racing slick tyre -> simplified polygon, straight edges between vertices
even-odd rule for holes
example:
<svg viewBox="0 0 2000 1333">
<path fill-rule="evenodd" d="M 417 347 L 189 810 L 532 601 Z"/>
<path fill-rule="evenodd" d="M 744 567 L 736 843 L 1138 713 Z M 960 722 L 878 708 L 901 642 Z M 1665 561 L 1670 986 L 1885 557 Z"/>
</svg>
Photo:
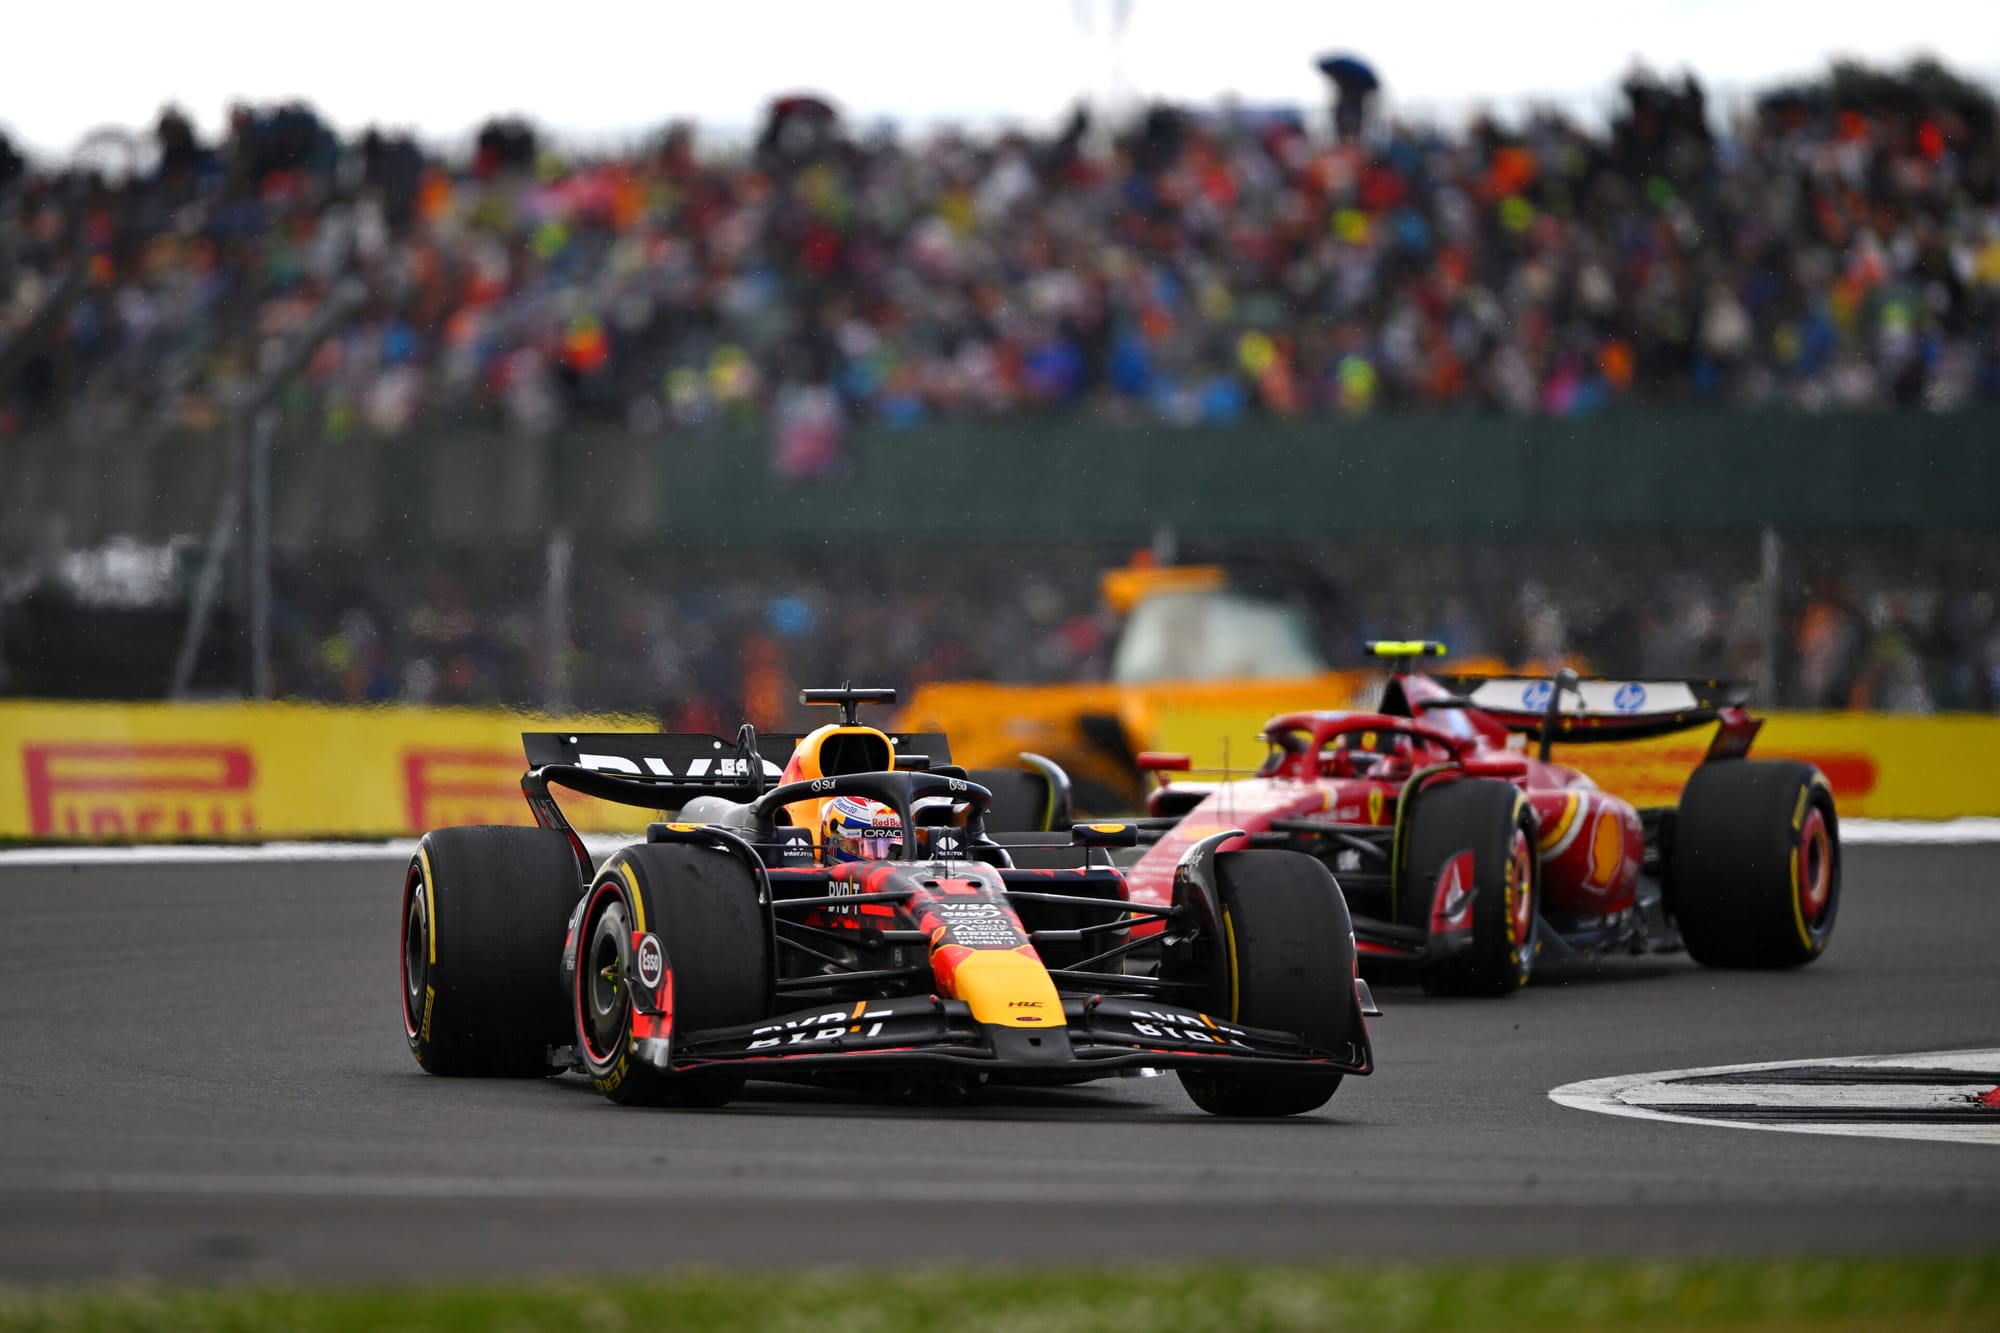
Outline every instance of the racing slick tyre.
<svg viewBox="0 0 2000 1333">
<path fill-rule="evenodd" d="M 555 830 L 508 826 L 466 826 L 436 830 L 424 835 L 406 873 L 402 904 L 403 1009 L 407 1041 L 420 1066 L 432 1074 L 483 1076 L 542 1076 L 562 1072 L 548 1062 L 550 1049 L 570 1042 L 570 1019 L 558 974 L 568 917 L 578 897 L 580 869 L 568 840 Z"/>
<path fill-rule="evenodd" d="M 752 1023 L 768 1016 L 770 1003 L 770 926 L 753 871 L 724 848 L 663 842 L 628 847 L 606 862 L 587 893 L 576 933 L 577 963 L 571 999 L 577 1054 L 597 1090 L 624 1105 L 711 1107 L 723 1105 L 741 1093 L 744 1076 L 730 1071 L 667 1072 L 638 1057 L 638 1039 L 652 1028 L 672 1042 L 674 1033 Z M 633 982 L 665 994 L 664 1017 L 636 1011 Z M 640 957 L 647 936 L 657 941 L 658 954 Z"/>
<path fill-rule="evenodd" d="M 1441 880 L 1456 872 L 1465 882 L 1458 886 L 1470 895 L 1470 941 L 1454 952 L 1429 958 L 1423 966 L 1422 985 L 1432 995 L 1507 996 L 1527 983 L 1540 947 L 1541 876 L 1536 821 L 1525 795 L 1508 782 L 1488 779 L 1462 779 L 1424 789 L 1414 797 L 1401 893 L 1404 912 L 1433 929 L 1432 949 L 1437 948 L 1434 905 Z M 1469 852 L 1471 860 L 1468 874 L 1461 858 Z"/>
<path fill-rule="evenodd" d="M 1223 921 L 1223 939 L 1213 970 L 1216 990 L 1203 1002 L 1233 1022 L 1298 1033 L 1314 1047 L 1340 1052 L 1361 1035 L 1349 1026 L 1358 1023 L 1351 921 L 1337 883 L 1322 862 L 1302 853 L 1274 849 L 1220 853 L 1214 863 Z M 1326 1104 L 1340 1085 L 1341 1074 L 1316 1070 L 1227 1072 L 1221 1069 L 1181 1069 L 1177 1075 L 1190 1098 L 1204 1112 L 1227 1117 L 1278 1117 L 1306 1113 Z"/>
<path fill-rule="evenodd" d="M 1681 796 L 1672 844 L 1668 899 L 1690 956 L 1707 967 L 1778 968 L 1803 965 L 1822 954 L 1830 938 L 1839 904 L 1841 875 L 1837 817 L 1828 781 L 1812 765 L 1793 761 L 1737 759 L 1705 763 L 1694 771 Z"/>
</svg>

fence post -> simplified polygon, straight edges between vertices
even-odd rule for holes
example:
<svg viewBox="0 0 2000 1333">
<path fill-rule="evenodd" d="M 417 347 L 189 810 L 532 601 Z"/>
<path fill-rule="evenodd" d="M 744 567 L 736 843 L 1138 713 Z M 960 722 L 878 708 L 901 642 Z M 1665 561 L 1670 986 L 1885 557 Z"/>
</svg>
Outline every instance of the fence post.
<svg viewBox="0 0 2000 1333">
<path fill-rule="evenodd" d="M 1766 709 L 1777 706 L 1778 665 L 1781 637 L 1783 544 L 1774 527 L 1766 524 L 1761 533 L 1760 568 L 1760 662 L 1757 682 L 1758 702 Z"/>
<path fill-rule="evenodd" d="M 544 707 L 550 714 L 561 714 L 569 710 L 570 585 L 574 543 L 568 530 L 560 527 L 551 532 L 546 545 L 544 603 Z"/>
</svg>

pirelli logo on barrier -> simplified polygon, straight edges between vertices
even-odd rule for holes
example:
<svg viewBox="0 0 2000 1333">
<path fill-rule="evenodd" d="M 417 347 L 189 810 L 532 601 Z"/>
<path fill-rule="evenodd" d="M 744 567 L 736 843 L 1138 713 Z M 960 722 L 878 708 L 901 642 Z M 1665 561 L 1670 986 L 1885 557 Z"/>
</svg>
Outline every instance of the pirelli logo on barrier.
<svg viewBox="0 0 2000 1333">
<path fill-rule="evenodd" d="M 183 743 L 52 742 L 21 745 L 28 832 L 30 836 L 97 839 L 236 838 L 257 836 L 259 826 L 255 795 L 257 763 L 246 745 Z"/>
<path fill-rule="evenodd" d="M 112 704 L 0 701 L 0 837 L 100 841 L 385 837 L 464 823 L 533 823 L 518 783 L 526 763 L 519 739 L 523 730 L 629 731 L 650 729 L 645 722 L 615 717 L 548 718 L 495 711 L 403 707 L 349 708 L 282 703 Z M 637 831 L 647 815 L 577 797 L 563 805 L 585 831 Z"/>
<path fill-rule="evenodd" d="M 27 802 L 27 832 L 34 837 L 101 839 L 224 839 L 258 837 L 268 821 L 258 818 L 257 759 L 248 745 L 57 743 L 23 745 L 23 779 Z M 399 757 L 404 816 L 400 823 L 382 831 L 417 831 L 458 824 L 531 824 L 518 783 L 524 762 L 518 754 L 496 749 L 404 749 Z"/>
<path fill-rule="evenodd" d="M 399 758 L 405 802 L 405 828 L 414 831 L 463 824 L 531 824 L 519 783 L 525 763 L 519 750 L 446 748 L 442 749 L 406 749 Z"/>
<path fill-rule="evenodd" d="M 525 763 L 519 738 L 523 730 L 601 732 L 651 730 L 644 720 L 609 717 L 535 718 L 505 712 L 411 707 L 349 708 L 295 704 L 93 704 L 0 700 L 0 839 L 185 840 L 395 836 L 453 824 L 532 822 L 518 785 Z M 1843 815 L 1909 819 L 2000 814 L 2000 717 L 1773 713 L 1753 753 L 1812 761 L 1827 775 Z M 1705 731 L 1628 744 L 1565 747 L 1558 753 L 1594 775 L 1602 787 L 1645 804 L 1671 804 L 1708 741 Z M 1148 746 L 1193 754 L 1197 765 L 1220 765 L 1223 737 L 1236 737 L 1232 755 L 1255 753 L 1255 734 L 1267 715 L 1185 708 L 1161 714 Z M 650 813 L 566 795 L 562 806 L 584 832 L 638 832 Z"/>
</svg>

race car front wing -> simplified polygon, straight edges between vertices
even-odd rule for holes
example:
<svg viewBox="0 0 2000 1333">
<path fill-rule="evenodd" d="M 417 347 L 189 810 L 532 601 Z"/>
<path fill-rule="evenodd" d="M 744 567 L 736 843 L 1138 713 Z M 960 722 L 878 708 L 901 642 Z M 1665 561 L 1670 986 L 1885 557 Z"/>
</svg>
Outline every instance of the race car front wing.
<svg viewBox="0 0 2000 1333">
<path fill-rule="evenodd" d="M 824 1070 L 953 1068 L 983 1072 L 1000 1081 L 1072 1083 L 1143 1066 L 1162 1069 L 1211 1066 L 1219 1060 L 1247 1068 L 1367 1074 L 1373 1059 L 1364 1037 L 1337 1051 L 1309 1047 L 1297 1034 L 1230 1023 L 1185 1007 L 1145 1000 L 1097 996 L 1063 1000 L 1063 1028 L 1027 1029 L 977 1023 L 967 1003 L 935 996 L 827 1003 L 752 1025 L 690 1032 L 638 1042 L 640 1058 L 674 1071 L 731 1066 L 757 1077 L 782 1078 Z"/>
</svg>

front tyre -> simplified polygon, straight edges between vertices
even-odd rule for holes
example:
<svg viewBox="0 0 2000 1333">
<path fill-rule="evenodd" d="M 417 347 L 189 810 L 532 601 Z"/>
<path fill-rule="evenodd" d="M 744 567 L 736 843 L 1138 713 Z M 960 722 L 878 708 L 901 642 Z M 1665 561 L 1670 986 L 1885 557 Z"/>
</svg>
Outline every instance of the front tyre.
<svg viewBox="0 0 2000 1333">
<path fill-rule="evenodd" d="M 558 978 L 568 915 L 578 896 L 578 864 L 567 838 L 552 830 L 506 825 L 443 828 L 424 835 L 406 873 L 402 897 L 401 974 L 406 1041 L 421 1067 L 435 1075 L 540 1076 L 561 1072 L 548 1063 L 549 1049 L 569 1042 L 568 1013 Z"/>
<path fill-rule="evenodd" d="M 742 1092 L 743 1075 L 729 1070 L 670 1072 L 640 1056 L 640 1040 L 674 1042 L 676 1033 L 753 1023 L 769 1015 L 769 929 L 756 878 L 748 866 L 722 848 L 666 842 L 628 847 L 607 862 L 588 891 L 577 934 L 577 965 L 570 1003 L 579 1057 L 597 1089 L 612 1101 L 628 1105 L 711 1107 L 725 1104 Z M 661 975 L 650 996 L 633 942 L 649 934 L 662 946 Z"/>
<path fill-rule="evenodd" d="M 1711 967 L 1778 968 L 1801 966 L 1820 956 L 1830 940 L 1840 899 L 1841 867 L 1837 816 L 1827 779 L 1808 763 L 1778 760 L 1725 760 L 1697 767 L 1683 791 L 1676 818 L 1669 877 L 1670 901 L 1686 947 L 1694 960 Z"/>
<path fill-rule="evenodd" d="M 1212 1011 L 1244 1024 L 1298 1033 L 1313 1048 L 1341 1053 L 1365 1038 L 1356 1002 L 1352 924 L 1339 888 L 1327 867 L 1309 855 L 1281 850 L 1222 852 L 1213 861 L 1223 919 L 1220 946 L 1212 960 L 1215 989 L 1206 1001 Z M 1341 1083 L 1340 1073 L 1319 1069 L 1232 1072 L 1220 1067 L 1177 1071 L 1184 1089 L 1200 1109 L 1222 1117 L 1281 1117 L 1311 1112 L 1328 1102 Z"/>
<path fill-rule="evenodd" d="M 1433 995 L 1509 996 L 1528 982 L 1538 951 L 1541 874 L 1536 821 L 1525 795 L 1510 783 L 1489 779 L 1461 779 L 1424 789 L 1414 797 L 1401 891 L 1406 917 L 1429 925 L 1434 956 L 1423 965 L 1424 990 Z M 1443 929 L 1469 930 L 1469 938 L 1449 952 L 1439 952 Z"/>
</svg>

